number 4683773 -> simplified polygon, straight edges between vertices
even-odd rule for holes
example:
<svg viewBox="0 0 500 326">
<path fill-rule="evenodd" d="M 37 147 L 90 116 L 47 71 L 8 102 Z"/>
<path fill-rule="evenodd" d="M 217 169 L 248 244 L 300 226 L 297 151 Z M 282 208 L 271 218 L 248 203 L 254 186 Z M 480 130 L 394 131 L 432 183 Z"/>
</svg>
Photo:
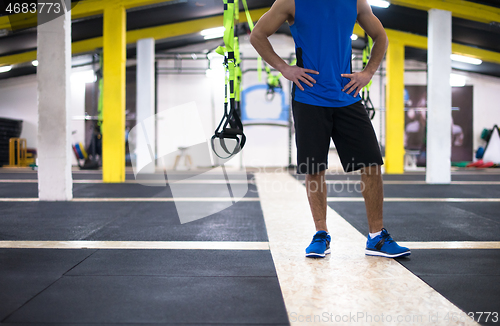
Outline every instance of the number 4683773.
<svg viewBox="0 0 500 326">
<path fill-rule="evenodd" d="M 9 2 L 5 11 L 6 13 L 11 14 L 18 14 L 22 13 L 26 14 L 29 13 L 34 14 L 38 12 L 42 13 L 44 12 L 49 13 L 53 13 L 57 14 L 61 12 L 61 3 L 56 2 L 52 3 L 49 2 L 45 3 L 39 2 L 41 3 L 21 3 L 17 2 L 15 3 Z"/>
</svg>

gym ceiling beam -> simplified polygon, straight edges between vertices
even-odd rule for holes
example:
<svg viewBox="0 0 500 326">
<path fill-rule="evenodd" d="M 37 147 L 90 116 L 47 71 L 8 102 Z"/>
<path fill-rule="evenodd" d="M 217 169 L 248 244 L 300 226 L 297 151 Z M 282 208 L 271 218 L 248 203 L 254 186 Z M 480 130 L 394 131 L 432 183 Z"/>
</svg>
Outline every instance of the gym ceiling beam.
<svg viewBox="0 0 500 326">
<path fill-rule="evenodd" d="M 462 0 L 390 0 L 391 4 L 413 8 L 415 9 L 427 11 L 431 9 L 438 9 L 452 12 L 452 16 L 465 19 L 489 24 L 494 23 L 500 23 L 500 8 L 484 5 Z"/>
<path fill-rule="evenodd" d="M 211 17 L 147 28 L 129 31 L 127 33 L 127 44 L 135 43 L 139 39 L 152 37 L 156 40 L 200 32 L 202 30 L 208 28 L 221 26 L 222 19 L 222 15 Z M 484 61 L 500 64 L 500 53 L 469 46 L 453 43 L 452 48 L 453 53 L 478 58 Z M 409 47 L 427 49 L 427 37 L 410 33 L 390 29 L 386 29 L 389 39 L 398 41 Z M 102 37 L 99 37 L 72 43 L 72 50 L 73 54 L 77 54 L 95 51 L 95 49 L 102 48 Z M 29 62 L 36 59 L 36 50 L 18 54 L 0 57 L 0 66 L 18 64 Z M 270 8 L 263 8 L 250 11 L 254 20 L 258 20 Z M 354 33 L 360 37 L 364 37 L 364 32 L 358 24 L 355 24 Z M 246 22 L 246 18 L 243 14 L 240 22 Z M 87 0 L 89 2 L 99 2 L 101 1 Z"/>
<path fill-rule="evenodd" d="M 218 27 L 222 25 L 222 15 L 217 16 L 187 21 L 148 28 L 128 31 L 126 35 L 127 39 L 127 44 L 135 44 L 139 39 L 148 38 L 153 38 L 157 40 L 190 34 L 198 33 L 207 28 Z M 103 36 L 89 39 L 72 43 L 72 55 L 96 51 L 95 50 L 103 47 Z M 0 57 L 0 66 L 19 64 L 32 61 L 36 59 L 36 50 L 23 53 Z M 269 10 L 269 8 L 250 10 L 251 15 L 256 20 Z M 243 14 L 240 19 L 240 22 L 246 22 L 246 18 Z"/>
<path fill-rule="evenodd" d="M 452 53 L 480 59 L 484 61 L 500 64 L 500 53 L 498 52 L 486 50 L 470 46 L 454 43 L 452 43 Z M 389 39 L 389 42 L 394 41 L 404 44 L 404 46 L 418 48 L 427 50 L 427 43 L 428 45 L 427 37 L 415 34 L 389 29 L 385 29 Z M 360 26 L 356 24 L 353 32 L 360 37 L 364 37 L 364 32 Z"/>
<path fill-rule="evenodd" d="M 167 2 L 173 0 L 84 0 L 72 5 L 71 15 L 72 19 L 78 19 L 98 15 L 102 15 L 104 10 L 105 2 L 109 4 L 109 2 L 113 1 L 123 6 L 127 9 L 142 7 Z M 5 29 L 12 30 L 9 17 L 14 20 L 18 17 L 27 17 L 20 26 L 22 28 L 27 28 L 37 26 L 37 15 L 15 14 L 14 15 L 4 16 L 0 17 L 0 30 Z M 16 25 L 20 24 L 18 21 Z"/>
</svg>

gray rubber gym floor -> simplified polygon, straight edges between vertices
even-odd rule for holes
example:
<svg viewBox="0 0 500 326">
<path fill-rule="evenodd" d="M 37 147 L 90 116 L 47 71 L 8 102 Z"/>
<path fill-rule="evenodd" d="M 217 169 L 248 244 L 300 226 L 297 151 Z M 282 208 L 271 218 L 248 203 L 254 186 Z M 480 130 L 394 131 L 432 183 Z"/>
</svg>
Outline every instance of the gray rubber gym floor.
<svg viewBox="0 0 500 326">
<path fill-rule="evenodd" d="M 289 325 L 288 318 L 270 250 L 106 249 L 0 249 L 0 325 Z M 180 223 L 174 201 L 136 201 L 132 199 L 168 199 L 172 197 L 171 187 L 149 187 L 133 183 L 117 184 L 86 183 L 85 179 L 98 182 L 102 177 L 99 173 L 74 173 L 74 196 L 82 201 L 46 203 L 30 200 L 37 197 L 36 173 L 25 172 L 13 173 L 0 172 L 0 241 L 122 241 L 239 242 L 256 243 L 268 241 L 263 215 L 252 173 L 241 177 L 241 181 L 249 180 L 247 199 L 208 217 L 185 224 Z M 472 173 L 455 173 L 452 185 L 426 185 L 424 174 L 386 175 L 384 189 L 387 201 L 384 205 L 386 227 L 397 241 L 427 242 L 471 241 L 475 243 L 500 240 L 500 202 L 487 200 L 500 198 L 500 174 L 479 171 Z M 500 312 L 500 249 L 413 249 L 410 258 L 402 258 L 399 262 L 465 312 Z M 360 193 L 354 188 L 360 175 L 328 174 L 330 206 L 362 233 L 366 233 L 367 226 L 365 210 Z M 194 209 L 218 209 L 227 194 L 226 184 L 176 184 L 183 197 L 196 199 L 190 203 Z M 170 181 L 191 178 L 193 173 L 169 174 Z M 487 324 L 484 315 L 481 324 L 497 325 L 491 317 Z M 91 201 L 108 197 L 120 201 Z M 195 201 L 210 196 L 214 201 Z M 134 180 L 133 175 L 127 173 L 127 180 Z M 218 177 L 202 175 L 208 180 Z M 294 176 L 302 181 L 304 176 Z"/>
<path fill-rule="evenodd" d="M 0 249 L 0 323 L 7 325 L 136 325 L 288 325 L 288 319 L 271 255 L 269 250 L 216 250 L 72 249 Z M 170 187 L 150 187 L 134 184 L 74 183 L 75 198 L 124 198 L 119 202 L 73 202 L 1 201 L 0 240 L 37 241 L 71 241 L 82 240 L 105 241 L 212 241 L 267 242 L 267 234 L 259 201 L 241 202 L 208 217 L 185 224 L 180 223 L 174 202 L 130 202 L 129 198 L 172 198 Z M 36 173 L 0 173 L 0 198 L 37 198 Z M 181 185 L 177 189 L 184 197 L 227 197 L 227 186 L 223 184 Z M 200 210 L 225 206 L 218 201 L 200 202 L 194 201 L 190 204 Z M 74 180 L 99 180 L 103 176 L 93 173 L 74 173 Z M 249 185 L 247 197 L 254 198 L 258 196 L 254 183 Z M 170 179 L 181 180 L 193 175 L 174 174 Z M 243 176 L 243 182 L 253 175 Z M 202 178 L 217 179 L 214 175 Z"/>
</svg>

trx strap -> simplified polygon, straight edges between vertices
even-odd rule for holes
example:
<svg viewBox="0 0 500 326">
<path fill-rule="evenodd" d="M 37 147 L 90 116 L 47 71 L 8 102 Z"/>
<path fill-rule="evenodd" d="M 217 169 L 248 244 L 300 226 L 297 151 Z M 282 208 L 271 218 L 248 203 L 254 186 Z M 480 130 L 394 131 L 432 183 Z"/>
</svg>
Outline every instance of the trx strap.
<svg viewBox="0 0 500 326">
<path fill-rule="evenodd" d="M 266 96 L 266 100 L 271 102 L 274 98 L 275 94 L 275 89 L 282 89 L 282 85 L 280 81 L 282 74 L 280 73 L 276 75 L 271 74 L 271 70 L 268 65 L 267 66 L 266 64 L 265 69 L 267 73 L 267 87 L 268 85 Z"/>
<path fill-rule="evenodd" d="M 282 89 L 282 85 L 280 81 L 282 74 L 273 75 L 268 65 L 265 65 L 265 69 L 267 73 L 267 83 L 268 87 L 266 95 L 266 100 L 271 101 L 274 99 L 275 91 L 276 88 Z M 249 12 L 246 0 L 242 0 L 244 7 L 246 16 L 250 31 L 253 31 L 254 27 L 253 21 Z M 258 73 L 258 79 L 259 81 L 263 78 L 261 77 L 262 71 L 262 58 L 263 57 L 259 56 L 257 61 Z"/>
<path fill-rule="evenodd" d="M 238 29 L 239 21 L 239 0 L 235 0 L 235 11 L 234 22 L 235 26 L 234 37 L 234 42 L 235 64 L 235 101 L 236 105 L 235 109 L 237 116 L 241 118 L 240 102 L 241 92 L 242 77 L 241 62 L 242 62 L 240 54 L 239 45 L 239 33 Z"/>
<path fill-rule="evenodd" d="M 241 151 L 245 144 L 246 138 L 243 132 L 243 126 L 239 115 L 236 106 L 235 89 L 240 87 L 236 75 L 236 65 L 235 46 L 238 51 L 237 38 L 235 43 L 235 10 L 239 12 L 239 6 L 235 6 L 235 0 L 224 0 L 224 24 L 225 30 L 223 39 L 226 46 L 217 48 L 216 52 L 224 56 L 225 78 L 225 92 L 224 115 L 211 140 L 212 148 L 215 154 L 222 159 L 228 159 Z M 228 148 L 227 139 L 233 140 L 236 144 L 232 149 Z M 217 144 L 219 144 L 223 151 L 217 151 Z M 229 88 L 229 99 L 228 96 L 228 86 Z"/>
<path fill-rule="evenodd" d="M 372 79 L 362 90 L 361 94 L 362 102 L 370 117 L 370 119 L 373 119 L 375 115 L 375 110 L 372 102 L 370 98 L 370 88 L 372 84 Z M 365 33 L 366 46 L 363 50 L 363 70 L 367 65 L 370 58 L 371 52 L 373 46 L 373 42 L 372 38 Z"/>
<path fill-rule="evenodd" d="M 247 4 L 246 0 L 242 0 L 242 2 L 244 6 L 246 16 L 248 25 L 249 25 L 250 30 L 251 32 L 254 28 L 253 20 L 252 20 Z"/>
<path fill-rule="evenodd" d="M 267 73 L 267 85 L 268 87 L 266 95 L 266 100 L 271 101 L 275 98 L 274 97 L 276 89 L 282 89 L 282 85 L 280 79 L 282 77 L 282 73 L 279 73 L 275 75 L 271 73 L 271 70 L 268 65 L 265 65 L 265 69 Z M 295 59 L 289 64 L 291 65 L 295 65 L 296 63 L 296 59 Z M 260 71 L 260 67 L 259 65 L 259 69 Z"/>
</svg>

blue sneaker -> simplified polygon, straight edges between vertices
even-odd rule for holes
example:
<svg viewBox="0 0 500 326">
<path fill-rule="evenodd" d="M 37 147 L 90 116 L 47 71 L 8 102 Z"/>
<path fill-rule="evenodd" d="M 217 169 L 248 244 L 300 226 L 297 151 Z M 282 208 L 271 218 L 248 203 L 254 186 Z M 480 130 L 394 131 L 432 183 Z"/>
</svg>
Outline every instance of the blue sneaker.
<svg viewBox="0 0 500 326">
<path fill-rule="evenodd" d="M 318 231 L 314 236 L 312 241 L 310 245 L 306 249 L 306 257 L 317 258 L 324 258 L 324 256 L 331 253 L 330 247 L 331 237 L 326 231 Z"/>
<path fill-rule="evenodd" d="M 390 235 L 384 227 L 381 234 L 372 239 L 368 236 L 365 252 L 366 255 L 375 256 L 379 256 L 392 258 L 406 256 L 410 255 L 411 253 L 410 249 L 400 246 L 392 239 Z"/>
</svg>

